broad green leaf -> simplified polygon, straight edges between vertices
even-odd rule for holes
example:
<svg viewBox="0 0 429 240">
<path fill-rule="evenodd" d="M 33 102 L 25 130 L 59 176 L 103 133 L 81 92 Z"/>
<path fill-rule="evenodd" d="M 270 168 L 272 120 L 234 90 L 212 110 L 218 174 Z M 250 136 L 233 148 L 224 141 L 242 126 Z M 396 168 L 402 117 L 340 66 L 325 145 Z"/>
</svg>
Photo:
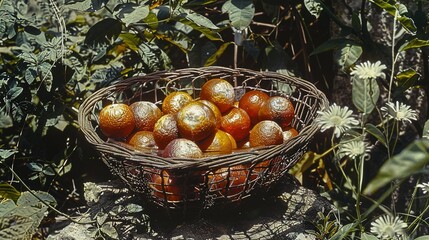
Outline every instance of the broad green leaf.
<svg viewBox="0 0 429 240">
<path fill-rule="evenodd" d="M 110 40 L 114 40 L 118 37 L 121 32 L 122 28 L 121 22 L 115 19 L 111 18 L 106 18 L 98 22 L 89 29 L 86 35 L 85 42 L 86 44 L 91 45 L 96 45 L 102 43 L 109 43 Z"/>
<path fill-rule="evenodd" d="M 323 9 L 322 5 L 317 1 L 319 0 L 304 0 L 304 4 L 306 8 L 310 13 L 312 15 L 318 19 Z"/>
<path fill-rule="evenodd" d="M 8 128 L 13 126 L 13 122 L 12 118 L 8 115 L 7 115 L 2 112 L 0 112 L 0 128 L 3 129 Z"/>
<path fill-rule="evenodd" d="M 361 46 L 354 43 L 348 43 L 343 46 L 341 46 L 341 49 L 336 53 L 337 55 L 337 62 L 340 67 L 344 70 L 350 68 L 360 57 L 363 51 L 362 47 Z"/>
<path fill-rule="evenodd" d="M 404 91 L 405 91 L 411 87 L 420 79 L 421 75 L 418 73 L 413 69 L 408 69 L 398 73 L 396 76 L 396 84 L 397 89 L 395 89 L 395 95 L 402 95 Z"/>
<path fill-rule="evenodd" d="M 181 23 L 182 23 L 191 27 L 195 30 L 200 32 L 206 37 L 211 40 L 215 41 L 222 40 L 222 39 L 219 33 L 208 28 L 201 26 L 186 18 L 176 18 L 174 19 Z"/>
<path fill-rule="evenodd" d="M 130 33 L 123 33 L 119 35 L 119 39 L 120 37 L 124 43 L 132 50 L 134 51 L 138 51 L 139 48 L 138 47 L 141 42 L 141 38 L 140 38 L 134 34 Z"/>
<path fill-rule="evenodd" d="M 429 239 L 429 235 L 423 235 L 425 236 L 421 236 L 414 239 L 415 240 L 425 240 Z"/>
<path fill-rule="evenodd" d="M 366 233 L 362 233 L 361 238 L 361 240 L 377 240 L 379 239 L 375 236 L 371 234 Z"/>
<path fill-rule="evenodd" d="M 147 5 L 140 5 L 133 3 L 123 3 L 125 4 L 120 4 L 116 6 L 114 11 L 113 14 L 115 16 L 123 22 L 124 22 L 127 27 L 131 24 L 136 23 L 142 20 L 148 16 L 149 12 L 149 6 Z"/>
<path fill-rule="evenodd" d="M 15 150 L 7 149 L 0 149 L 0 158 L 2 159 L 6 159 L 10 157 L 11 156 L 17 152 Z"/>
<path fill-rule="evenodd" d="M 387 1 L 381 0 L 370 0 L 370 1 L 386 11 L 386 12 L 395 17 L 398 13 L 398 17 L 397 19 L 401 24 L 409 33 L 414 35 L 416 33 L 417 29 L 412 19 L 408 17 L 404 16 L 401 16 L 401 13 L 404 13 L 404 5 L 400 5 L 396 6 L 392 5 Z"/>
<path fill-rule="evenodd" d="M 386 147 L 387 147 L 387 144 L 386 137 L 381 130 L 374 125 L 370 123 L 367 123 L 365 126 L 365 131 L 369 133 L 373 136 L 379 141 Z"/>
<path fill-rule="evenodd" d="M 192 0 L 190 1 L 189 1 L 183 5 L 183 6 L 188 8 L 207 5 L 214 3 L 218 2 L 216 1 L 218 0 Z"/>
<path fill-rule="evenodd" d="M 143 207 L 139 205 L 131 203 L 127 205 L 126 206 L 126 211 L 129 213 L 137 213 L 143 211 Z"/>
<path fill-rule="evenodd" d="M 17 201 L 17 205 L 30 206 L 40 206 L 41 203 L 39 199 L 43 200 L 46 204 L 48 204 L 52 206 L 56 206 L 57 202 L 53 196 L 46 192 L 38 191 L 34 191 L 32 195 L 30 192 L 23 192 L 20 197 Z"/>
<path fill-rule="evenodd" d="M 389 159 L 382 165 L 377 174 L 369 183 L 365 189 L 363 194 L 370 195 L 379 189 L 395 179 L 405 178 L 420 171 L 425 165 L 429 164 L 429 140 L 425 139 L 418 139 L 410 144 L 398 154 Z"/>
<path fill-rule="evenodd" d="M 333 39 L 330 39 L 326 41 L 317 47 L 311 52 L 310 56 L 319 54 L 325 52 L 333 50 L 346 46 L 346 44 L 353 44 L 354 42 L 354 41 L 349 39 L 343 38 L 337 38 Z"/>
<path fill-rule="evenodd" d="M 377 82 L 375 79 L 363 80 L 354 77 L 352 85 L 352 99 L 354 104 L 357 108 L 359 110 L 367 115 L 371 113 L 376 105 L 380 95 L 380 90 Z"/>
<path fill-rule="evenodd" d="M 354 231 L 354 223 L 350 223 L 350 224 L 345 225 L 340 228 L 330 239 L 331 240 L 340 240 L 345 238 L 350 235 L 350 232 Z"/>
<path fill-rule="evenodd" d="M 107 223 L 102 225 L 100 230 L 112 239 L 118 239 L 118 233 L 116 229 L 110 224 L 112 223 Z"/>
<path fill-rule="evenodd" d="M 21 194 L 18 190 L 8 183 L 4 182 L 0 183 L 0 197 L 3 198 L 7 199 L 11 199 L 15 202 L 17 201 Z"/>
<path fill-rule="evenodd" d="M 199 26 L 214 30 L 220 29 L 218 28 L 211 20 L 204 16 L 200 14 L 193 11 L 191 11 L 187 9 L 181 8 L 180 11 L 179 15 L 178 15 L 174 17 L 184 18 L 198 25 Z"/>
<path fill-rule="evenodd" d="M 429 120 L 427 120 L 424 125 L 422 136 L 423 138 L 428 139 L 429 139 Z"/>
<path fill-rule="evenodd" d="M 143 20 L 148 26 L 151 29 L 156 30 L 158 28 L 159 24 L 159 20 L 157 14 L 156 14 L 153 12 L 149 12 L 148 16 L 146 16 Z"/>
<path fill-rule="evenodd" d="M 216 52 L 208 58 L 204 65 L 205 66 L 209 66 L 214 65 L 217 61 L 222 55 L 227 48 L 228 46 L 232 44 L 232 42 L 229 42 L 222 44 Z"/>
<path fill-rule="evenodd" d="M 22 93 L 23 89 L 22 87 L 15 87 L 11 89 L 7 92 L 7 97 L 9 100 L 13 100 L 15 99 Z"/>
<path fill-rule="evenodd" d="M 412 49 L 425 47 L 429 46 L 429 40 L 423 40 L 415 38 L 405 43 L 399 48 L 398 52 L 406 51 L 407 50 Z"/>
<path fill-rule="evenodd" d="M 252 0 L 230 0 L 226 2 L 225 2 L 223 6 L 222 7 L 222 12 L 227 13 L 228 13 L 229 19 L 231 21 L 231 25 L 235 28 L 239 30 L 243 30 L 247 28 L 250 24 L 253 19 L 255 12 L 255 7 Z"/>
<path fill-rule="evenodd" d="M 65 3 L 65 7 L 69 9 L 81 11 L 86 11 L 93 12 L 99 10 L 106 5 L 106 3 L 110 0 L 92 0 L 76 1 L 66 0 Z M 69 4 L 68 3 L 68 2 L 74 2 Z"/>
</svg>

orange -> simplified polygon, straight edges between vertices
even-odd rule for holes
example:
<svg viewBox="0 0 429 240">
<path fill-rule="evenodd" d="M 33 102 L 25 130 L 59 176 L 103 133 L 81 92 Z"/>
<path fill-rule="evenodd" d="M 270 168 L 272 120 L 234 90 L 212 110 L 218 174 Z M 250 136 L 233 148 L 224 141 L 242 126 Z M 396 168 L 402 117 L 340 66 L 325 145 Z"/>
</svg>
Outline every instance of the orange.
<svg viewBox="0 0 429 240">
<path fill-rule="evenodd" d="M 136 127 L 137 130 L 141 130 L 152 131 L 155 124 L 162 115 L 161 111 L 156 104 L 153 103 L 148 101 L 139 101 L 131 104 L 130 107 L 132 110 L 134 115 Z"/>
<path fill-rule="evenodd" d="M 157 145 L 160 149 L 164 149 L 173 139 L 179 138 L 179 134 L 177 126 L 176 116 L 172 114 L 167 114 L 165 115 L 164 115 L 156 122 L 154 127 L 153 132 L 154 139 Z"/>
<path fill-rule="evenodd" d="M 149 131 L 138 131 L 128 137 L 128 144 L 129 144 L 136 147 L 149 148 L 158 148 L 154 139 L 153 132 Z"/>
<path fill-rule="evenodd" d="M 193 141 L 198 141 L 203 139 L 213 134 L 216 130 L 216 120 L 213 111 L 209 107 L 202 103 L 197 101 L 194 101 L 181 108 L 177 114 L 177 124 L 180 137 L 189 139 Z"/>
<path fill-rule="evenodd" d="M 240 98 L 239 103 L 239 107 L 246 111 L 250 118 L 252 123 L 252 125 L 254 125 L 259 121 L 258 118 L 258 114 L 259 110 L 265 101 L 267 101 L 270 97 L 269 95 L 264 92 L 257 90 L 252 90 L 248 92 L 247 92 Z"/>
<path fill-rule="evenodd" d="M 187 92 L 177 91 L 178 92 L 173 92 L 167 95 L 163 101 L 162 106 L 162 111 L 165 115 L 169 113 L 174 114 L 178 112 L 181 108 L 190 102 L 193 101 L 193 97 L 189 94 Z"/>
<path fill-rule="evenodd" d="M 290 126 L 286 128 L 283 132 L 283 138 L 284 142 L 287 141 L 296 136 L 299 134 L 297 130 L 294 128 Z"/>
<path fill-rule="evenodd" d="M 278 123 L 283 129 L 290 125 L 294 116 L 294 108 L 292 102 L 288 99 L 284 97 L 280 96 L 271 97 L 261 105 L 261 108 L 259 109 L 258 116 L 259 121 L 266 120 L 272 120 Z"/>
<path fill-rule="evenodd" d="M 228 81 L 219 78 L 215 78 L 210 80 L 203 84 L 200 94 L 200 99 L 208 100 L 214 103 L 219 109 L 223 113 L 227 111 L 234 106 L 235 98 L 235 93 L 234 88 Z"/>
<path fill-rule="evenodd" d="M 197 143 L 201 150 L 212 153 L 218 153 L 227 154 L 232 152 L 232 144 L 230 138 L 227 134 L 227 133 L 221 130 L 217 130 L 215 133 L 208 137 L 202 140 Z"/>
<path fill-rule="evenodd" d="M 233 137 L 232 136 L 232 135 L 226 132 L 224 133 L 229 137 L 231 144 L 232 150 L 237 149 L 237 143 Z"/>
<path fill-rule="evenodd" d="M 224 167 L 219 169 L 208 175 L 208 184 L 209 192 L 213 192 L 218 194 L 222 196 L 226 196 L 235 198 L 239 197 L 245 188 L 248 171 L 244 165 L 237 165 L 232 167 Z"/>
<path fill-rule="evenodd" d="M 179 138 L 172 140 L 165 148 L 162 154 L 162 157 L 169 158 L 199 158 L 203 157 L 203 153 L 196 143 L 188 139 L 182 138 Z"/>
<path fill-rule="evenodd" d="M 239 142 L 248 136 L 250 128 L 251 128 L 251 121 L 247 113 L 243 109 L 235 107 L 233 107 L 222 116 L 221 123 L 221 129 L 226 132 L 227 132 L 232 135 L 232 137 L 237 141 L 235 142 Z"/>
<path fill-rule="evenodd" d="M 201 99 L 197 101 L 200 102 L 208 106 L 213 112 L 216 120 L 216 124 L 217 128 L 220 128 L 222 114 L 217 106 L 213 103 L 207 100 L 206 100 Z"/>
<path fill-rule="evenodd" d="M 125 104 L 119 103 L 117 104 L 112 104 L 105 107 L 100 111 L 99 116 L 99 125 L 102 132 L 106 137 L 117 138 L 124 138 L 128 136 L 134 130 L 135 126 L 135 122 L 134 115 L 130 107 Z"/>
<path fill-rule="evenodd" d="M 178 181 L 173 177 L 170 177 L 170 175 L 168 171 L 164 170 L 160 173 L 153 173 L 151 176 L 151 181 L 149 185 L 153 190 L 153 195 L 158 198 L 162 200 L 165 200 L 173 202 L 177 202 L 182 200 L 183 198 L 183 192 Z"/>
<path fill-rule="evenodd" d="M 250 147 L 266 146 L 282 144 L 283 142 L 283 132 L 281 128 L 276 122 L 269 120 L 265 120 L 258 123 L 254 126 L 250 132 L 249 137 L 249 141 Z"/>
</svg>

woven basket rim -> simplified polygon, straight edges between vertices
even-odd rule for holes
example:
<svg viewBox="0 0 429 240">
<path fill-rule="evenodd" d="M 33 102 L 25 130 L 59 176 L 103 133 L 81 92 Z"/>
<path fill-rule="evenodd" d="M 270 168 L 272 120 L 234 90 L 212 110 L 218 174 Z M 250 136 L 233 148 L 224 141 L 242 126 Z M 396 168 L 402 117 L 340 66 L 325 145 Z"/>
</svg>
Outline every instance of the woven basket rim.
<svg viewBox="0 0 429 240">
<path fill-rule="evenodd" d="M 114 141 L 105 141 L 96 133 L 87 116 L 92 113 L 93 105 L 112 92 L 116 92 L 119 89 L 124 88 L 136 82 L 152 77 L 161 75 L 172 76 L 196 71 L 222 71 L 231 72 L 232 76 L 238 76 L 242 73 L 248 73 L 265 77 L 282 78 L 298 82 L 302 85 L 311 90 L 311 93 L 315 95 L 320 99 L 319 104 L 321 110 L 328 106 L 328 101 L 324 93 L 319 90 L 311 83 L 301 78 L 285 75 L 279 73 L 263 71 L 258 71 L 242 68 L 237 68 L 233 69 L 219 66 L 209 66 L 211 67 L 191 68 L 159 71 L 140 76 L 135 76 L 127 78 L 106 87 L 100 88 L 87 97 L 79 107 L 78 120 L 81 130 L 90 144 L 103 154 L 108 154 L 125 159 L 128 161 L 159 168 L 177 170 L 191 168 L 198 168 L 202 166 L 219 166 L 227 164 L 238 164 L 246 158 L 250 158 L 254 162 L 264 159 L 270 158 L 282 151 L 292 148 L 301 141 L 309 141 L 312 136 L 317 132 L 319 128 L 316 124 L 312 123 L 304 127 L 300 132 L 298 136 L 291 141 L 287 141 L 279 145 L 274 145 L 261 148 L 253 148 L 246 151 L 234 152 L 230 154 L 207 156 L 198 159 L 186 158 L 167 158 L 129 148 Z M 150 158 L 151 162 L 142 161 Z"/>
</svg>

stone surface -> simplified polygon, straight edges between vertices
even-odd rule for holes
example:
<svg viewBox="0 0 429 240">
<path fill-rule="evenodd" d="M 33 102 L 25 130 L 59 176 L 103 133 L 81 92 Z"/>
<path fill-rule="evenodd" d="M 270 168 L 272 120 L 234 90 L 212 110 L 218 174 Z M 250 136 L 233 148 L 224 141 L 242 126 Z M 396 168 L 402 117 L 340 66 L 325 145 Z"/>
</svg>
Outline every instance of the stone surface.
<svg viewBox="0 0 429 240">
<path fill-rule="evenodd" d="M 287 175 L 280 183 L 276 191 L 281 194 L 271 198 L 250 200 L 235 206 L 222 207 L 184 216 L 181 212 L 172 212 L 154 207 L 146 206 L 142 214 L 148 218 L 150 227 L 142 231 L 131 218 L 129 224 L 122 224 L 118 232 L 120 239 L 226 239 L 316 239 L 306 230 L 314 230 L 314 222 L 317 218 L 317 213 L 321 211 L 328 212 L 334 208 L 325 198 L 318 195 L 313 191 L 303 187 L 291 176 Z M 119 205 L 136 204 L 142 204 L 140 197 L 128 191 L 120 182 L 115 181 L 107 183 L 97 184 L 97 191 L 101 190 L 99 201 L 89 203 L 88 214 L 94 216 L 100 211 L 109 212 Z M 91 234 L 85 231 L 88 227 L 77 226 L 73 223 L 58 230 L 51 235 L 49 239 L 86 239 Z M 81 235 L 76 235 L 76 229 L 80 228 Z M 138 224 L 144 225 L 141 220 Z"/>
</svg>

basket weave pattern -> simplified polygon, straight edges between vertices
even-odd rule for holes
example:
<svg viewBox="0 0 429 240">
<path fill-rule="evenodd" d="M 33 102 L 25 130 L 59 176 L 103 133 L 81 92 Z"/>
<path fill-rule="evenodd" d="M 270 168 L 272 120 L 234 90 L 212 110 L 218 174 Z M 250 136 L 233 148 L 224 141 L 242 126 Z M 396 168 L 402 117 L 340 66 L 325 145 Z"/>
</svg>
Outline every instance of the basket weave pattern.
<svg viewBox="0 0 429 240">
<path fill-rule="evenodd" d="M 166 208 L 174 209 L 186 206 L 195 206 L 207 208 L 217 204 L 234 202 L 252 196 L 263 194 L 295 164 L 307 150 L 308 143 L 319 128 L 312 123 L 318 111 L 329 105 L 325 95 L 310 83 L 299 78 L 268 72 L 260 72 L 244 69 L 232 69 L 221 67 L 206 67 L 204 68 L 190 68 L 171 71 L 158 72 L 138 77 L 134 77 L 123 80 L 97 91 L 84 101 L 79 110 L 79 122 L 81 129 L 89 143 L 99 152 L 112 173 L 120 177 L 131 190 L 145 194 L 148 200 Z M 154 153 L 131 148 L 125 144 L 106 138 L 101 132 L 98 125 L 98 115 L 101 109 L 108 104 L 120 102 L 130 104 L 136 101 L 150 101 L 160 106 L 163 100 L 168 93 L 175 91 L 188 91 L 196 100 L 203 84 L 213 78 L 221 78 L 227 80 L 235 87 L 237 100 L 247 91 L 256 89 L 265 92 L 271 96 L 284 96 L 291 100 L 295 108 L 295 117 L 291 123 L 298 131 L 300 135 L 280 145 L 238 151 L 225 155 L 214 155 L 199 159 L 181 159 L 163 158 Z"/>
</svg>

